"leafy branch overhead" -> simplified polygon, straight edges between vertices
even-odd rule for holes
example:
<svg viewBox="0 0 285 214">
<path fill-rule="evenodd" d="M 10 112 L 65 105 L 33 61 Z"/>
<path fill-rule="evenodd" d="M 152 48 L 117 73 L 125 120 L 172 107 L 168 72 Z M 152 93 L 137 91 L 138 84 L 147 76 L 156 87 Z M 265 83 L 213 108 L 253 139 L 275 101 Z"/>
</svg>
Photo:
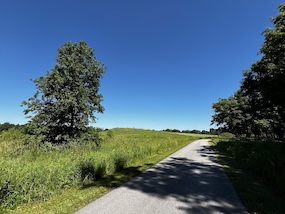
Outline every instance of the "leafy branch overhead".
<svg viewBox="0 0 285 214">
<path fill-rule="evenodd" d="M 101 104 L 103 97 L 99 92 L 100 84 L 105 68 L 104 64 L 98 61 L 94 54 L 94 50 L 88 46 L 85 42 L 81 42 L 73 44 L 68 42 L 58 49 L 57 63 L 53 69 L 47 73 L 45 77 L 41 77 L 33 81 L 37 87 L 37 91 L 33 97 L 21 104 L 28 108 L 23 112 L 31 117 L 30 126 L 34 133 L 38 135 L 44 135 L 48 141 L 59 143 L 71 138 L 76 138 L 87 132 L 89 122 L 94 122 L 97 120 L 93 113 L 103 113 L 104 109 Z"/>
</svg>

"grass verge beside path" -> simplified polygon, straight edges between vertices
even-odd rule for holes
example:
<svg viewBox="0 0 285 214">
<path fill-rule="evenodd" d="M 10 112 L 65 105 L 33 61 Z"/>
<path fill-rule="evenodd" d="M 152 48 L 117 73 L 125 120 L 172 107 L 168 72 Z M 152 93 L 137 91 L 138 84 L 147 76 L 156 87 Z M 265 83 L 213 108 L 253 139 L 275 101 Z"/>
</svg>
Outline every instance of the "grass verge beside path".
<svg viewBox="0 0 285 214">
<path fill-rule="evenodd" d="M 127 168 L 106 177 L 99 182 L 93 185 L 88 186 L 83 188 L 73 188 L 69 190 L 65 190 L 61 192 L 53 197 L 47 202 L 42 202 L 33 204 L 26 206 L 21 206 L 16 210 L 12 211 L 11 213 L 31 214 L 35 213 L 43 213 L 41 214 L 50 213 L 67 213 L 65 214 L 73 213 L 83 207 L 87 205 L 93 201 L 101 197 L 114 189 L 125 183 L 137 175 L 148 169 L 160 161 L 187 145 L 187 142 L 184 146 L 183 144 L 176 148 L 168 151 L 162 154 L 157 155 L 142 161 L 140 161 Z"/>
<path fill-rule="evenodd" d="M 210 142 L 213 148 L 218 151 L 218 157 L 223 165 L 234 186 L 245 206 L 250 213 L 267 214 L 283 214 L 285 210 L 285 143 L 261 142 L 257 142 L 239 141 L 231 139 L 217 139 Z"/>
<path fill-rule="evenodd" d="M 193 141 L 203 137 L 203 135 L 197 136 L 193 136 L 189 135 L 185 136 L 172 133 L 161 133 L 152 131 L 129 129 L 116 129 L 108 133 L 103 133 L 104 142 L 99 150 L 88 146 L 76 146 L 66 150 L 49 152 L 43 151 L 22 151 L 16 156 L 7 156 L 7 151 L 4 156 L 0 157 L 0 163 L 4 164 L 3 170 L 6 174 L 1 174 L 0 178 L 3 182 L 9 179 L 9 186 L 11 183 L 11 191 L 2 198 L 9 208 L 9 203 L 19 203 L 14 205 L 9 209 L 4 209 L 5 213 L 72 213 L 76 211 L 134 177 L 181 148 Z M 4 141 L 0 142 L 0 147 L 4 148 Z M 17 141 L 17 145 L 22 143 Z M 3 148 L 1 152 L 5 152 Z"/>
</svg>

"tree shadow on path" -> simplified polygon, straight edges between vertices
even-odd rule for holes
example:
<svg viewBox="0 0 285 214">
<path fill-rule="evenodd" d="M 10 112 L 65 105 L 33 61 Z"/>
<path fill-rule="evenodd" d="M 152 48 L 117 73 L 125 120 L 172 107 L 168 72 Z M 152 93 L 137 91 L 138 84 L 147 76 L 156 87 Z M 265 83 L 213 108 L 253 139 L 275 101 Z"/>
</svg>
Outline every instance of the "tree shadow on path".
<svg viewBox="0 0 285 214">
<path fill-rule="evenodd" d="M 169 197 L 176 202 L 177 207 L 175 208 L 186 213 L 245 213 L 244 208 L 234 190 L 232 185 L 220 164 L 218 164 L 214 151 L 212 150 L 210 146 L 204 146 L 196 151 L 199 156 L 203 157 L 205 161 L 200 162 L 184 157 L 171 157 L 160 163 L 149 170 L 138 176 L 131 181 L 125 184 L 124 186 L 131 189 L 140 191 L 163 200 Z"/>
</svg>

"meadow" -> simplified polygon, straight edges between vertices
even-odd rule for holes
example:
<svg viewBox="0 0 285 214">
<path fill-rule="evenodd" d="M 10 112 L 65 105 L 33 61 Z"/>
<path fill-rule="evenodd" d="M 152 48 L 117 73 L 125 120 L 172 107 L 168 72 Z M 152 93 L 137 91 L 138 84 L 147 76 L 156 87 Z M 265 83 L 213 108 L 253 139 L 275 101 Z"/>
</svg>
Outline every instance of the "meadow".
<svg viewBox="0 0 285 214">
<path fill-rule="evenodd" d="M 284 213 L 285 207 L 285 143 L 279 142 L 256 141 L 245 139 L 236 139 L 229 134 L 225 134 L 215 138 L 212 142 L 212 147 L 217 150 L 219 154 L 218 156 L 235 187 L 245 206 L 250 213 L 267 214 L 274 213 L 279 214 Z"/>
<path fill-rule="evenodd" d="M 209 137 L 205 135 L 180 135 L 173 133 L 158 132 L 146 130 L 128 129 L 114 129 L 100 134 L 102 141 L 101 146 L 98 148 L 95 143 L 81 145 L 73 143 L 66 147 L 61 147 L 50 145 L 40 146 L 40 139 L 24 134 L 20 130 L 15 129 L 3 132 L 0 135 L 0 213 L 71 213 L 84 206 L 122 184 L 184 146 L 197 139 Z"/>
</svg>

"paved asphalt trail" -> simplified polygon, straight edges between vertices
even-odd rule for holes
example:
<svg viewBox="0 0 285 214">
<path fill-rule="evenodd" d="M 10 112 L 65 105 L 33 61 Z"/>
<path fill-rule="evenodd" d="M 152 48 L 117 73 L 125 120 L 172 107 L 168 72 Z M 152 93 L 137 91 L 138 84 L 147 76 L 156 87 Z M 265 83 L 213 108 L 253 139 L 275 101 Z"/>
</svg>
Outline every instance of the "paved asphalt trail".
<svg viewBox="0 0 285 214">
<path fill-rule="evenodd" d="M 238 213 L 246 213 L 245 209 L 223 169 L 216 159 L 214 152 L 208 144 L 207 140 L 199 140 L 190 144 L 162 161 L 153 167 L 122 186 L 114 190 L 75 213 L 78 214 L 89 214 L 93 213 L 102 214 L 177 214 L 188 213 L 195 214 Z"/>
</svg>

